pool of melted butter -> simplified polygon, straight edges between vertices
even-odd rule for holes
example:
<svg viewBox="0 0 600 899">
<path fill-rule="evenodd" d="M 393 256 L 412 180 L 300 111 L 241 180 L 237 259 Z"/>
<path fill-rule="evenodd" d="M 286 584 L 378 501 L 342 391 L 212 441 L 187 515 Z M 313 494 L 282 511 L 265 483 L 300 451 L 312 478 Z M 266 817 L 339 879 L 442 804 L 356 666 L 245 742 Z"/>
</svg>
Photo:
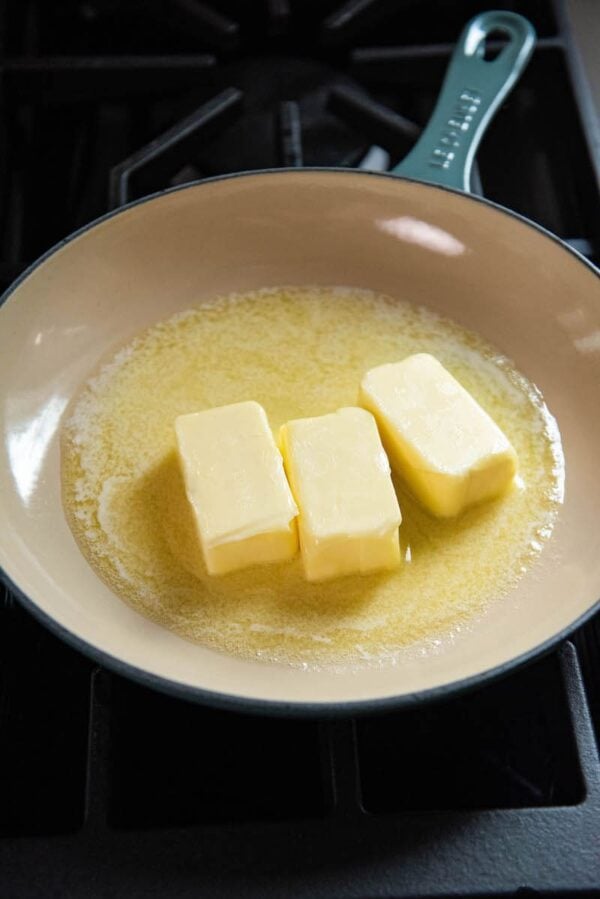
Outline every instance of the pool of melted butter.
<svg viewBox="0 0 600 899">
<path fill-rule="evenodd" d="M 265 290 L 219 298 L 153 326 L 120 351 L 81 389 L 63 429 L 62 458 L 63 497 L 67 516 L 80 548 L 97 573 L 134 609 L 184 637 L 236 655 L 308 665 L 396 659 L 408 646 L 434 647 L 457 633 L 495 601 L 499 601 L 540 553 L 550 534 L 562 498 L 563 460 L 558 430 L 537 389 L 482 339 L 420 307 L 385 296 L 348 288 L 294 288 Z M 194 549 L 193 525 L 176 457 L 173 422 L 177 415 L 253 398 L 264 406 L 274 430 L 291 418 L 322 414 L 356 402 L 359 381 L 367 368 L 427 351 L 437 357 L 490 413 L 515 446 L 519 459 L 519 477 L 510 492 L 498 501 L 475 508 L 456 520 L 442 521 L 432 518 L 396 483 L 403 517 L 401 532 L 403 563 L 396 571 L 311 584 L 303 579 L 300 560 L 210 578 Z"/>
</svg>

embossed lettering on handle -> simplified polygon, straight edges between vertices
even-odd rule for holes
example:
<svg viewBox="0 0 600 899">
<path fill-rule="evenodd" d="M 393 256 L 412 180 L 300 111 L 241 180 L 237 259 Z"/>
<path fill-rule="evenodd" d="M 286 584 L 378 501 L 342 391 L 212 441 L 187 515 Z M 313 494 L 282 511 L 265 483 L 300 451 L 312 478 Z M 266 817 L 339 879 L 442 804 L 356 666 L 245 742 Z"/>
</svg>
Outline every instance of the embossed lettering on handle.
<svg viewBox="0 0 600 899">
<path fill-rule="evenodd" d="M 469 191 L 471 169 L 476 150 L 490 120 L 524 69 L 531 55 L 535 42 L 535 32 L 532 25 L 520 15 L 503 11 L 490 11 L 475 17 L 465 28 L 454 51 L 436 107 L 428 124 L 417 144 L 403 161 L 392 170 L 395 174 Z M 485 40 L 492 32 L 501 33 L 507 41 L 494 60 L 485 60 Z"/>
<path fill-rule="evenodd" d="M 447 171 L 454 165 L 459 151 L 466 139 L 468 133 L 474 126 L 481 108 L 482 97 L 477 91 L 470 89 L 463 89 L 441 133 L 439 140 L 433 149 L 429 161 L 430 166 L 441 168 Z"/>
</svg>

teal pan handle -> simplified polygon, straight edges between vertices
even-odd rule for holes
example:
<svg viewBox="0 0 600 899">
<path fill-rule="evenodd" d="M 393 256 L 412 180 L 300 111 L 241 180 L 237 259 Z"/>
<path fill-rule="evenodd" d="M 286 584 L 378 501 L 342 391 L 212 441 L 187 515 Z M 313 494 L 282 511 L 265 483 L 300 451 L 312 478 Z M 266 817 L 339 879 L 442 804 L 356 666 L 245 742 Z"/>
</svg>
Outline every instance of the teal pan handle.
<svg viewBox="0 0 600 899">
<path fill-rule="evenodd" d="M 532 25 L 520 15 L 505 11 L 488 11 L 477 16 L 468 23 L 461 35 L 450 62 L 437 104 L 430 120 L 417 144 L 403 161 L 392 170 L 394 174 L 469 191 L 471 170 L 476 150 L 488 124 L 501 103 L 512 88 L 527 65 L 535 44 L 535 31 Z M 484 59 L 486 40 L 492 33 L 508 40 L 494 60 Z"/>
</svg>

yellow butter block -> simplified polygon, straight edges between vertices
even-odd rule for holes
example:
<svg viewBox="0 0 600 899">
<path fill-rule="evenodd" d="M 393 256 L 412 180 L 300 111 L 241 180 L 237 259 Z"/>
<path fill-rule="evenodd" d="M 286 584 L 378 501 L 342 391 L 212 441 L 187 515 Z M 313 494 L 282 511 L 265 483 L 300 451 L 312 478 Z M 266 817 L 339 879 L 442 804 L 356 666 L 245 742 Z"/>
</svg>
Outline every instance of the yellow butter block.
<svg viewBox="0 0 600 899">
<path fill-rule="evenodd" d="M 471 505 L 500 495 L 511 484 L 517 469 L 516 452 L 505 435 L 490 417 L 452 375 L 430 354 L 416 354 L 397 363 L 386 364 L 370 370 L 362 380 L 359 396 L 360 405 L 372 412 L 376 419 L 393 468 L 402 476 L 413 493 L 432 514 L 441 517 L 455 516 Z"/>
<path fill-rule="evenodd" d="M 301 551 L 306 579 L 316 581 L 359 572 L 363 573 L 396 566 L 400 563 L 399 530 L 401 514 L 391 479 L 389 463 L 381 442 L 373 416 L 360 408 L 343 408 L 332 414 L 290 421 L 280 430 L 280 440 L 287 473 L 300 514 L 298 521 Z"/>
<path fill-rule="evenodd" d="M 249 401 L 180 416 L 174 421 L 180 461 L 188 499 L 194 512 L 201 549 L 209 574 L 221 574 L 252 565 L 287 560 L 294 556 L 298 548 L 296 518 L 298 511 L 285 476 L 281 454 L 275 443 L 264 409 L 256 402 Z"/>
</svg>

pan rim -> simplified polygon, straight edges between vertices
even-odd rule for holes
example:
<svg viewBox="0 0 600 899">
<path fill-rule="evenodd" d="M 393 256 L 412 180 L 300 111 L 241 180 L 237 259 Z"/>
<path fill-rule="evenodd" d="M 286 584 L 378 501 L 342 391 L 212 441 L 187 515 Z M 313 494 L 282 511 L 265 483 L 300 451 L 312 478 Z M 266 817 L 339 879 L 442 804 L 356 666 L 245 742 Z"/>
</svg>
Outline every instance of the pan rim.
<svg viewBox="0 0 600 899">
<path fill-rule="evenodd" d="M 466 678 L 415 692 L 359 700 L 311 702 L 301 701 L 272 700 L 210 690 L 194 686 L 153 673 L 111 654 L 78 636 L 40 608 L 10 577 L 4 569 L 0 567 L 0 581 L 28 612 L 52 633 L 68 645 L 115 673 L 169 696 L 229 711 L 264 716 L 309 719 L 352 717 L 386 713 L 433 703 L 453 698 L 485 686 L 523 668 L 546 655 L 568 639 L 570 635 L 581 627 L 600 610 L 600 599 L 568 626 L 544 642 L 501 664 Z"/>
<path fill-rule="evenodd" d="M 319 166 L 312 167 L 305 166 L 293 168 L 272 168 L 248 170 L 207 177 L 157 191 L 139 198 L 101 215 L 72 232 L 57 242 L 25 268 L 0 296 L 0 309 L 23 282 L 48 259 L 61 249 L 95 227 L 129 210 L 165 196 L 208 184 L 248 177 L 280 175 L 325 173 L 352 176 L 363 176 L 388 180 L 392 182 L 401 181 L 423 186 L 462 197 L 493 209 L 517 220 L 548 238 L 554 243 L 585 266 L 591 273 L 600 279 L 600 269 L 582 254 L 551 231 L 524 215 L 485 197 L 431 181 L 383 172 L 347 168 Z"/>
<path fill-rule="evenodd" d="M 111 654 L 82 638 L 41 609 L 12 579 L 0 566 L 0 580 L 25 609 L 53 633 L 65 642 L 102 665 L 143 685 L 179 698 L 244 713 L 306 718 L 351 716 L 379 713 L 447 699 L 484 685 L 504 676 L 547 654 L 600 610 L 600 598 L 573 622 L 548 639 L 525 652 L 494 667 L 455 681 L 415 692 L 357 700 L 317 702 L 274 700 L 208 690 L 155 674 Z M 383 179 L 400 180 L 448 192 L 482 204 L 513 218 L 540 233 L 583 264 L 594 275 L 600 279 L 600 270 L 578 251 L 547 229 L 524 216 L 486 198 L 427 181 L 387 173 L 329 167 L 300 167 L 252 170 L 216 176 L 165 189 L 132 201 L 89 222 L 56 243 L 24 270 L 0 297 L 1 308 L 27 278 L 48 259 L 62 248 L 98 225 L 128 210 L 166 195 L 207 184 L 250 176 L 318 173 L 360 175 Z"/>
</svg>

